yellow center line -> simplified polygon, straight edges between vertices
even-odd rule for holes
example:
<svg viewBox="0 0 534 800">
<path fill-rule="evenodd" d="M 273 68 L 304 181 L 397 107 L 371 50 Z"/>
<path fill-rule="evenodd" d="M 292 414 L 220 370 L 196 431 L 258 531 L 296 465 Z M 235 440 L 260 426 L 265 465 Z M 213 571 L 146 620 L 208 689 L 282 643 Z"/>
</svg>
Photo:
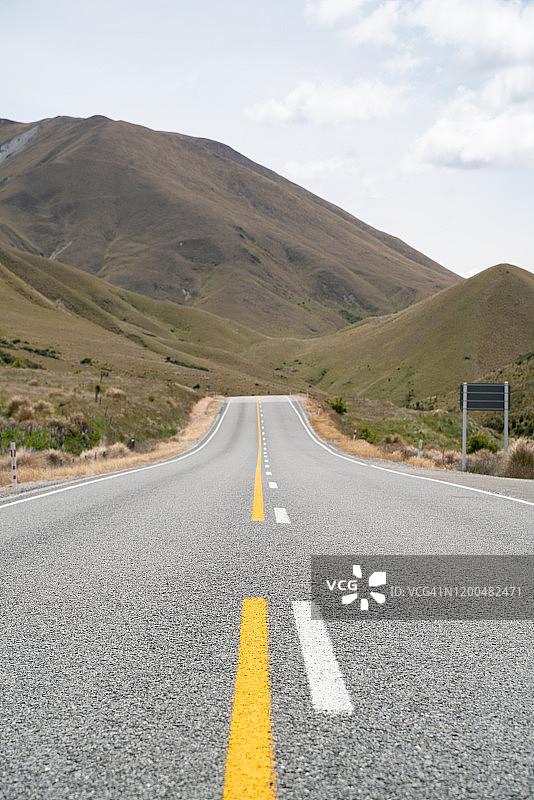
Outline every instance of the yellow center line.
<svg viewBox="0 0 534 800">
<path fill-rule="evenodd" d="M 243 601 L 238 665 L 224 787 L 224 800 L 276 800 L 276 790 L 273 748 L 269 665 L 267 603 L 263 598 L 250 598 Z"/>
<path fill-rule="evenodd" d="M 256 398 L 257 408 L 258 436 L 258 456 L 255 477 L 254 498 L 252 516 L 252 521 L 264 521 L 264 511 L 262 487 L 261 471 L 262 467 L 261 461 L 262 453 L 261 430 L 259 402 Z"/>
</svg>

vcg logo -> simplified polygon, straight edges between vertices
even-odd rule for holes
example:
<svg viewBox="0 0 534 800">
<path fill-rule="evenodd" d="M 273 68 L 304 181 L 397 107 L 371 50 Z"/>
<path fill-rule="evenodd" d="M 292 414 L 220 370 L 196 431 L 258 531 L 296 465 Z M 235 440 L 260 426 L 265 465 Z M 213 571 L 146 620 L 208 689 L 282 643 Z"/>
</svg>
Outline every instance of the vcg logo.
<svg viewBox="0 0 534 800">
<path fill-rule="evenodd" d="M 375 571 L 370 574 L 367 581 L 363 580 L 363 573 L 360 565 L 353 565 L 353 577 L 348 579 L 335 579 L 326 581 L 329 591 L 332 592 L 337 591 L 341 593 L 341 601 L 342 605 L 348 605 L 354 603 L 358 598 L 360 601 L 360 610 L 365 613 L 369 608 L 369 598 L 382 606 L 386 601 L 386 596 L 383 592 L 373 591 L 377 587 L 386 585 L 386 571 Z"/>
</svg>

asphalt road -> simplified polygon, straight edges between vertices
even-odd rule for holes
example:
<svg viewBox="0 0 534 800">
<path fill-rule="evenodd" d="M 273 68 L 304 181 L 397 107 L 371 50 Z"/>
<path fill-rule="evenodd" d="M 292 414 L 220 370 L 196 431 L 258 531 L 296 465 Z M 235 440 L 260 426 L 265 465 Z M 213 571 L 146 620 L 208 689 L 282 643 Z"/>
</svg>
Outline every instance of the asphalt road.
<svg viewBox="0 0 534 800">
<path fill-rule="evenodd" d="M 347 705 L 330 712 L 318 707 L 303 640 L 297 631 L 294 602 L 309 600 L 311 554 L 533 554 L 534 502 L 520 502 L 445 482 L 430 481 L 334 454 L 314 441 L 289 398 L 263 397 L 258 404 L 265 431 L 260 459 L 264 521 L 252 521 L 258 460 L 258 412 L 255 398 L 232 398 L 212 434 L 196 452 L 160 465 L 0 501 L 0 666 L 2 707 L 0 717 L 0 799 L 5 800 L 222 798 L 240 648 L 241 611 L 244 598 L 265 598 L 269 625 L 270 695 L 277 798 L 288 800 L 492 798 L 515 800 L 534 797 L 534 652 L 531 621 L 325 622 L 329 655 L 315 642 L 310 649 L 323 680 L 329 679 L 320 658 L 333 657 Z M 268 796 L 243 790 L 241 800 Z"/>
</svg>

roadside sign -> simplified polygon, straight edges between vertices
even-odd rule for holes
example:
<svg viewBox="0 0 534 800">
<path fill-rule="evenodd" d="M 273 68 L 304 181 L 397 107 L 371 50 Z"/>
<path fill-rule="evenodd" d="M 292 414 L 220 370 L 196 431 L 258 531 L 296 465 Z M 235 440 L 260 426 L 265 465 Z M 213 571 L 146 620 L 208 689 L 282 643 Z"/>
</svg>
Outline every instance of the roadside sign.
<svg viewBox="0 0 534 800">
<path fill-rule="evenodd" d="M 471 410 L 491 410 L 504 412 L 504 452 L 508 453 L 508 434 L 509 422 L 510 388 L 508 382 L 498 384 L 492 383 L 470 383 L 464 382 L 460 387 L 460 407 L 463 413 L 462 438 L 462 471 L 466 470 L 467 411 Z"/>
<path fill-rule="evenodd" d="M 468 410 L 499 410 L 503 411 L 505 407 L 505 387 L 508 387 L 507 391 L 508 395 L 508 403 L 510 397 L 509 384 L 505 383 L 500 384 L 472 383 L 467 383 L 467 406 Z M 460 387 L 460 409 L 463 410 L 464 394 L 464 383 Z"/>
</svg>

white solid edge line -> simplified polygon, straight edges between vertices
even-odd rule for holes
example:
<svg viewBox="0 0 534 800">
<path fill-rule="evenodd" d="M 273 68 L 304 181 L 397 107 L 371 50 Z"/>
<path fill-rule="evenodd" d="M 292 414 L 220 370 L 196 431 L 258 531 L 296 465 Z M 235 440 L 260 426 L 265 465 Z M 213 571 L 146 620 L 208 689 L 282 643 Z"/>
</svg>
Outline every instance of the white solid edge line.
<svg viewBox="0 0 534 800">
<path fill-rule="evenodd" d="M 469 491 L 475 492 L 518 503 L 534 506 L 534 502 L 499 494 L 497 493 L 435 478 L 407 473 L 402 471 L 360 461 L 353 457 L 336 452 L 326 445 L 313 433 L 310 430 L 295 407 L 291 399 L 288 396 L 287 400 L 307 433 L 313 441 L 332 455 L 353 463 L 366 467 L 410 478 L 432 482 L 447 486 L 451 486 Z"/>
<path fill-rule="evenodd" d="M 153 469 L 164 466 L 179 461 L 196 454 L 208 444 L 219 429 L 226 414 L 230 406 L 231 398 L 230 398 L 222 415 L 214 429 L 201 445 L 189 451 L 167 460 L 126 470 L 120 471 L 114 473 L 56 489 L 48 491 L 29 497 L 22 498 L 5 503 L 0 503 L 0 511 L 5 508 L 13 506 L 17 504 L 34 501 L 49 496 L 87 486 L 96 483 L 114 479 L 145 470 Z"/>
<path fill-rule="evenodd" d="M 311 694 L 311 698 L 314 709 L 319 712 L 335 715 L 344 714 L 351 715 L 354 710 L 340 669 L 336 659 L 325 623 L 320 619 L 311 619 L 311 601 L 293 601 L 292 605 L 295 622 Z"/>
<path fill-rule="evenodd" d="M 276 522 L 284 524 L 290 524 L 290 520 L 286 508 L 276 508 L 275 506 L 274 510 Z"/>
</svg>

